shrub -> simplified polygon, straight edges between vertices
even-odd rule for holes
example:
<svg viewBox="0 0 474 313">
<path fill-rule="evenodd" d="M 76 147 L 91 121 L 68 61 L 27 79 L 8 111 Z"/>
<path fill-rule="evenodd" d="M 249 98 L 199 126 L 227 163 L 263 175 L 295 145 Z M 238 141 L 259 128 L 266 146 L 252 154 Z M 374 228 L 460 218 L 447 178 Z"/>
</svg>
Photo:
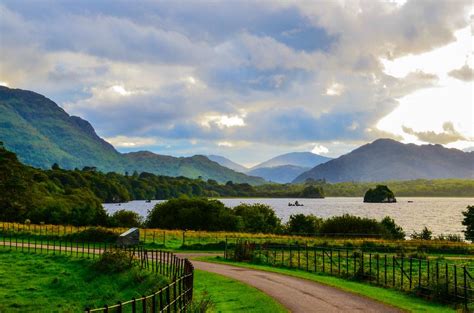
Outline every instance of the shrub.
<svg viewBox="0 0 474 313">
<path fill-rule="evenodd" d="M 133 262 L 133 256 L 129 253 L 124 250 L 118 249 L 112 249 L 103 252 L 99 259 L 92 265 L 98 272 L 103 273 L 118 273 L 123 272 L 133 267 L 132 260 Z"/>
<path fill-rule="evenodd" d="M 109 224 L 113 227 L 125 227 L 129 228 L 134 227 L 139 227 L 143 224 L 142 217 L 137 213 L 132 211 L 124 210 L 117 210 L 109 219 Z"/>
<path fill-rule="evenodd" d="M 435 239 L 440 241 L 457 242 L 462 242 L 462 239 L 460 235 L 458 234 L 439 234 Z"/>
<path fill-rule="evenodd" d="M 425 226 L 422 231 L 418 233 L 419 232 L 414 231 L 410 236 L 412 239 L 423 240 L 431 240 L 432 238 L 432 231 L 430 230 Z"/>
<path fill-rule="evenodd" d="M 320 233 L 323 234 L 349 234 L 362 237 L 369 235 L 384 235 L 386 232 L 385 228 L 375 219 L 363 218 L 347 214 L 343 214 L 345 215 L 332 217 L 324 221 L 321 226 Z"/>
<path fill-rule="evenodd" d="M 240 231 L 250 232 L 257 233 L 255 232 L 268 233 L 278 233 L 281 229 L 281 223 L 280 219 L 276 216 L 275 211 L 269 206 L 264 204 L 260 204 L 241 204 L 235 207 L 232 211 L 239 219 L 239 223 L 238 226 Z"/>
<path fill-rule="evenodd" d="M 217 200 L 211 200 L 204 198 L 192 198 L 182 197 L 175 199 L 171 199 L 166 202 L 157 204 L 149 213 L 147 219 L 147 225 L 154 228 L 177 229 L 206 230 L 213 231 L 226 230 L 231 231 L 237 229 L 237 217 L 233 215 L 231 209 L 225 207 L 223 203 Z"/>
<path fill-rule="evenodd" d="M 66 235 L 67 237 L 73 240 L 81 241 L 100 242 L 115 242 L 118 238 L 118 234 L 106 228 L 100 227 L 91 227 L 76 233 Z"/>
<path fill-rule="evenodd" d="M 286 225 L 286 232 L 293 234 L 299 233 L 308 234 L 314 234 L 318 233 L 320 228 L 323 221 L 322 219 L 317 217 L 313 215 L 295 214 L 290 216 L 289 220 Z"/>
<path fill-rule="evenodd" d="M 379 223 L 385 228 L 387 232 L 387 236 L 386 237 L 390 239 L 405 239 L 406 234 L 400 226 L 396 224 L 394 220 L 388 216 L 387 216 Z"/>
</svg>

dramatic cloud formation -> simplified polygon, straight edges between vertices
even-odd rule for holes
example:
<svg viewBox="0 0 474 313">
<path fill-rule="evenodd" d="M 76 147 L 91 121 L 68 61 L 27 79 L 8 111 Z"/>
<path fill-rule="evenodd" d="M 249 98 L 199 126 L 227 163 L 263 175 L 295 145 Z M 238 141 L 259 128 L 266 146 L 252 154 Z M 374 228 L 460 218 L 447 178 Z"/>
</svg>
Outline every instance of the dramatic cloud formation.
<svg viewBox="0 0 474 313">
<path fill-rule="evenodd" d="M 446 144 L 454 142 L 461 140 L 467 140 L 464 136 L 454 129 L 454 126 L 452 122 L 445 122 L 442 127 L 444 132 L 438 133 L 431 131 L 423 131 L 419 132 L 415 131 L 411 128 L 403 126 L 403 130 L 408 134 L 416 136 L 420 140 L 424 142 L 436 144 Z"/>
<path fill-rule="evenodd" d="M 445 47 L 472 39 L 472 32 L 461 38 L 455 34 L 470 28 L 471 1 L 389 1 L 361 0 L 280 2 L 276 1 L 200 1 L 166 2 L 112 0 L 79 2 L 46 0 L 34 1 L 3 0 L 0 6 L 0 84 L 37 91 L 55 100 L 69 112 L 89 120 L 100 134 L 123 151 L 146 148 L 161 153 L 180 155 L 197 154 L 223 154 L 248 165 L 282 152 L 306 150 L 334 156 L 380 136 L 440 143 L 456 142 L 469 147 L 472 128 L 465 126 L 439 133 L 429 124 L 420 132 L 414 132 L 416 124 L 406 120 L 407 114 L 386 120 L 408 97 L 421 91 L 448 88 L 455 83 L 472 87 L 472 54 L 445 58 L 447 67 L 439 71 L 429 66 L 440 61 L 414 62 L 417 66 L 398 67 L 400 60 L 419 56 L 430 61 L 429 54 Z M 470 100 L 457 102 L 466 112 Z M 435 107 L 448 107 L 450 103 L 430 102 Z M 458 124 L 466 125 L 464 113 L 460 121 L 450 116 Z M 392 68 L 405 68 L 404 73 L 396 73 Z M 434 119 L 424 115 L 423 121 Z M 379 122 L 385 118 L 385 128 Z"/>
</svg>

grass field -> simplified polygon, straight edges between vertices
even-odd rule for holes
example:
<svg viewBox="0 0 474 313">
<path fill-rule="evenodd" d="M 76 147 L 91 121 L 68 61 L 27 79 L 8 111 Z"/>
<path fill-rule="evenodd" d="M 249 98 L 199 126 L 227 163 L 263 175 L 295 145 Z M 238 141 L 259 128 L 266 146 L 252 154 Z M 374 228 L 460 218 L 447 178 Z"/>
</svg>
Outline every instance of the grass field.
<svg viewBox="0 0 474 313">
<path fill-rule="evenodd" d="M 252 313 L 271 312 L 273 313 L 288 312 L 286 309 L 273 299 L 257 289 L 232 279 L 227 278 L 223 276 L 198 270 L 195 270 L 195 284 L 194 282 L 195 291 L 194 295 L 197 302 L 204 298 L 209 298 L 213 304 L 210 312 L 245 312 Z"/>
<path fill-rule="evenodd" d="M 324 275 L 317 275 L 300 270 L 294 269 L 288 269 L 278 268 L 262 265 L 258 265 L 238 262 L 226 261 L 221 258 L 211 257 L 197 258 L 204 261 L 228 264 L 248 268 L 278 273 L 306 279 L 334 287 L 376 300 L 400 308 L 409 312 L 443 313 L 456 312 L 455 308 L 419 298 L 406 293 L 394 290 L 382 288 L 354 281 L 350 281 L 340 278 Z"/>
<path fill-rule="evenodd" d="M 56 311 L 65 312 L 76 312 L 88 307 L 97 307 L 129 299 L 151 293 L 166 283 L 166 279 L 160 276 L 156 276 L 150 272 L 133 269 L 118 274 L 108 274 L 100 273 L 92 267 L 93 261 L 86 259 L 78 259 L 66 256 L 52 255 L 43 255 L 24 253 L 14 251 L 0 250 L 0 271 L 1 275 L 0 286 L 0 312 L 20 312 L 31 311 L 52 312 Z"/>
<path fill-rule="evenodd" d="M 464 242 L 454 242 L 433 240 L 429 241 L 423 240 L 388 240 L 373 238 L 350 238 L 314 237 L 287 235 L 242 233 L 230 232 L 187 231 L 177 230 L 146 229 L 140 229 L 140 238 L 143 243 L 151 248 L 165 248 L 173 250 L 183 249 L 188 250 L 224 250 L 226 240 L 229 245 L 234 243 L 238 240 L 248 240 L 254 242 L 268 242 L 286 244 L 306 244 L 313 246 L 358 248 L 368 251 L 386 252 L 404 250 L 408 252 L 421 250 L 431 253 L 438 253 L 457 255 L 474 255 L 474 246 Z M 65 225 L 37 225 L 1 222 L 0 227 L 3 234 L 7 235 L 11 232 L 18 234 L 32 235 L 44 237 L 52 236 L 59 237 L 76 233 L 88 228 Z M 128 229 L 122 228 L 107 228 L 116 233 L 122 233 Z"/>
</svg>

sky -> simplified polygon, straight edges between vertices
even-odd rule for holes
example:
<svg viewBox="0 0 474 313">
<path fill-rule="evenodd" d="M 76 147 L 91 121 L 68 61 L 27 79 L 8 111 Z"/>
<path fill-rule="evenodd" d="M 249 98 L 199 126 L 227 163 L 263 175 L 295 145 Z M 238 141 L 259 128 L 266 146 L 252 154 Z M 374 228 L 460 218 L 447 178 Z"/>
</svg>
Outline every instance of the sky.
<svg viewBox="0 0 474 313">
<path fill-rule="evenodd" d="M 15 88 L 33 90 L 50 98 L 72 115 L 77 115 L 89 121 L 99 134 L 121 151 L 149 150 L 157 153 L 181 156 L 200 154 L 219 154 L 249 166 L 279 154 L 296 151 L 310 151 L 327 156 L 336 157 L 377 138 L 392 138 L 406 143 L 437 144 L 460 149 L 474 148 L 473 61 L 473 6 L 471 1 L 458 0 L 380 1 L 373 0 L 291 1 L 168 1 L 76 0 L 60 1 L 36 0 L 32 1 L 0 0 L 0 84 Z"/>
</svg>

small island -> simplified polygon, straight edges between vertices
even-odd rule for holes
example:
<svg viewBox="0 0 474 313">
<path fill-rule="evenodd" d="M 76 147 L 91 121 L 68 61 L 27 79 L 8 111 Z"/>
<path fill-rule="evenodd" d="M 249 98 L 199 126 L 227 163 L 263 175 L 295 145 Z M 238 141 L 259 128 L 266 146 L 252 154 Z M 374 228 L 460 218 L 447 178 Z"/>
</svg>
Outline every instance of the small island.
<svg viewBox="0 0 474 313">
<path fill-rule="evenodd" d="M 369 203 L 395 203 L 396 199 L 393 192 L 385 185 L 377 185 L 376 188 L 372 189 L 372 188 L 368 190 L 365 194 L 364 198 L 364 202 Z"/>
</svg>

